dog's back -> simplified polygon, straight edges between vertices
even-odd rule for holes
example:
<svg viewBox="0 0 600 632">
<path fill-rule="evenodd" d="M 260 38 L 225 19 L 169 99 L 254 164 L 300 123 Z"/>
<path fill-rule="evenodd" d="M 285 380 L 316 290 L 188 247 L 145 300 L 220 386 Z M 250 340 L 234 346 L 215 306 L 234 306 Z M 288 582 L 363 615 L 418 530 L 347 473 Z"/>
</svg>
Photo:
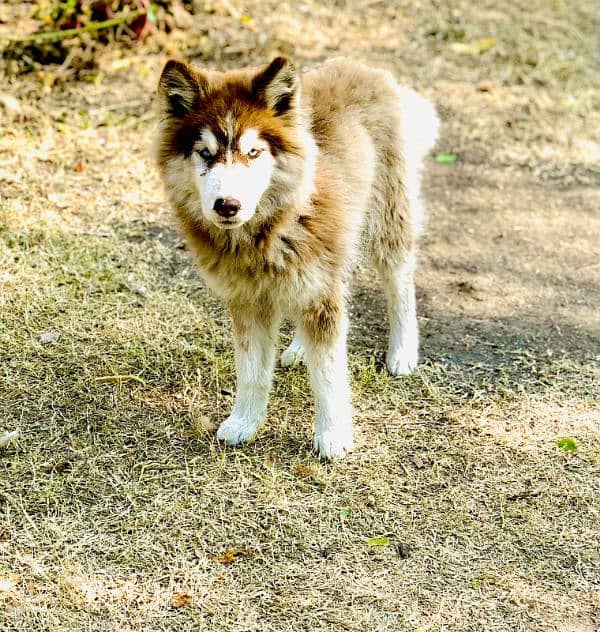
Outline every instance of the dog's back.
<svg viewBox="0 0 600 632">
<path fill-rule="evenodd" d="M 333 186 L 346 203 L 348 213 L 356 212 L 364 226 L 369 252 L 376 262 L 392 260 L 400 264 L 414 247 L 422 222 L 422 206 L 420 202 L 420 174 L 423 157 L 437 139 L 439 121 L 433 105 L 411 89 L 400 86 L 389 72 L 345 59 L 338 59 L 306 74 L 303 83 L 303 100 L 312 118 L 312 130 L 321 153 L 316 173 L 326 172 L 326 177 L 318 177 L 318 184 L 330 190 Z M 353 230 L 350 216 L 344 218 Z"/>
</svg>

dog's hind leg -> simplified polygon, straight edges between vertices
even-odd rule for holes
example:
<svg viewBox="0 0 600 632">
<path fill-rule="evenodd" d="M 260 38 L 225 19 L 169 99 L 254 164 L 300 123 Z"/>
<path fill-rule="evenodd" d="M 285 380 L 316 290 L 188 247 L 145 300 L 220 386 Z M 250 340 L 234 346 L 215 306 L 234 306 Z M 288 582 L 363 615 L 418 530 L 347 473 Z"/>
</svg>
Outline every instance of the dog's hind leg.
<svg viewBox="0 0 600 632">
<path fill-rule="evenodd" d="M 316 407 L 316 418 L 314 440 L 314 447 L 319 456 L 326 458 L 341 458 L 353 449 L 353 434 L 351 394 L 347 359 L 346 338 L 348 323 L 341 291 L 333 295 L 324 297 L 302 313 L 298 323 L 301 337 L 305 344 L 306 361 L 309 369 Z"/>
<path fill-rule="evenodd" d="M 414 255 L 410 255 L 405 262 L 399 265 L 379 264 L 378 267 L 387 299 L 390 329 L 386 363 L 390 373 L 397 376 L 409 374 L 416 366 L 418 361 L 419 336 L 416 309 L 414 275 L 415 259 Z"/>
<path fill-rule="evenodd" d="M 235 401 L 231 414 L 220 426 L 217 432 L 217 437 L 231 445 L 237 444 L 251 439 L 257 431 L 265 416 L 270 392 L 275 361 L 276 343 L 279 321 L 274 312 L 263 303 L 258 311 L 250 310 L 246 304 L 242 307 L 230 306 L 233 325 L 237 382 Z"/>
<path fill-rule="evenodd" d="M 423 220 L 423 207 L 421 199 L 421 174 L 424 157 L 434 144 L 438 135 L 439 121 L 434 105 L 408 88 L 396 87 L 401 122 L 397 129 L 389 134 L 387 139 L 380 138 L 381 146 L 386 149 L 382 152 L 382 165 L 374 190 L 373 207 L 375 211 L 371 226 L 371 254 L 381 277 L 388 303 L 390 326 L 390 334 L 387 355 L 387 366 L 392 375 L 407 375 L 417 366 L 419 341 L 415 294 L 414 275 L 417 243 Z"/>
<path fill-rule="evenodd" d="M 280 362 L 282 367 L 290 367 L 295 366 L 303 362 L 305 353 L 303 344 L 299 337 L 298 333 L 296 332 L 289 346 L 281 353 Z"/>
</svg>

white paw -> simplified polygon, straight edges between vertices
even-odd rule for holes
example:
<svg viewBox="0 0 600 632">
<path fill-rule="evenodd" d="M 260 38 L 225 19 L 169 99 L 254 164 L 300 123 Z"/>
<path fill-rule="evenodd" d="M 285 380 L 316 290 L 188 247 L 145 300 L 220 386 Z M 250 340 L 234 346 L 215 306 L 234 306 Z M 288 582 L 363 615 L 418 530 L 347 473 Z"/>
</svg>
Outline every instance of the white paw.
<svg viewBox="0 0 600 632">
<path fill-rule="evenodd" d="M 416 350 L 412 351 L 406 351 L 402 349 L 393 352 L 388 352 L 386 360 L 386 364 L 389 371 L 392 375 L 397 376 L 409 375 L 417 366 L 418 362 L 418 353 Z"/>
<path fill-rule="evenodd" d="M 236 445 L 247 441 L 253 438 L 258 429 L 259 423 L 246 420 L 232 414 L 220 425 L 217 431 L 217 438 L 225 442 L 230 445 Z"/>
<path fill-rule="evenodd" d="M 325 429 L 316 428 L 314 440 L 314 448 L 320 458 L 329 459 L 334 459 L 343 458 L 354 449 L 353 432 L 351 425 L 336 426 Z"/>
<path fill-rule="evenodd" d="M 288 347 L 281 353 L 280 362 L 282 367 L 291 367 L 302 363 L 304 356 L 304 349 L 301 343 L 294 339 Z"/>
</svg>

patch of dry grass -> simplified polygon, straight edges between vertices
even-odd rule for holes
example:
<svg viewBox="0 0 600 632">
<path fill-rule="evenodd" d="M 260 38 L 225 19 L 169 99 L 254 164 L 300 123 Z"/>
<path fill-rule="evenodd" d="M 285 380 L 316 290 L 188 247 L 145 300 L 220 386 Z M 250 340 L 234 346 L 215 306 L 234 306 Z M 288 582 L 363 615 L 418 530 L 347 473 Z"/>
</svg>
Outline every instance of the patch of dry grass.
<svg viewBox="0 0 600 632">
<path fill-rule="evenodd" d="M 0 151 L 0 434 L 19 428 L 22 436 L 0 451 L 0 629 L 5 630 L 483 630 L 590 631 L 598 627 L 598 546 L 600 453 L 598 372 L 598 190 L 589 150 L 598 142 L 588 90 L 594 79 L 587 51 L 593 3 L 559 4 L 512 5 L 500 20 L 494 4 L 453 3 L 452 11 L 422 2 L 418 11 L 381 3 L 347 3 L 289 10 L 314 32 L 305 44 L 301 34 L 290 37 L 302 62 L 328 55 L 325 38 L 348 51 L 385 62 L 436 98 L 446 119 L 441 147 L 456 151 L 460 160 L 452 166 L 429 164 L 426 188 L 431 216 L 418 283 L 424 359 L 416 375 L 397 381 L 383 372 L 383 304 L 369 271 L 358 271 L 350 350 L 357 419 L 357 452 L 341 464 L 320 464 L 310 452 L 312 406 L 305 370 L 277 371 L 268 421 L 253 444 L 232 451 L 216 443 L 213 430 L 230 408 L 235 375 L 227 315 L 198 279 L 166 207 L 147 152 L 153 125 L 149 95 L 163 57 L 132 57 L 129 67 L 109 71 L 99 85 L 66 84 L 62 90 L 41 88 L 33 77 L 0 89 L 13 91 L 26 109 L 23 119 L 3 119 Z M 553 69 L 567 65 L 572 54 L 585 60 L 543 87 L 509 40 L 477 59 L 449 54 L 443 42 L 510 35 L 518 45 L 556 50 Z M 283 13 L 275 15 L 259 58 L 284 45 Z M 237 33 L 239 18 L 219 10 L 210 19 Z M 258 26 L 272 5 L 264 3 L 247 8 Z M 562 436 L 576 439 L 578 451 L 568 454 L 555 445 Z M 222 52 L 222 61 L 233 66 L 248 53 Z M 493 72 L 498 83 L 485 92 L 476 87 Z M 245 29 L 239 46 L 261 33 Z M 369 538 L 388 538 L 384 546 L 369 545 Z M 43 334 L 57 332 L 58 341 L 44 343 Z"/>
</svg>

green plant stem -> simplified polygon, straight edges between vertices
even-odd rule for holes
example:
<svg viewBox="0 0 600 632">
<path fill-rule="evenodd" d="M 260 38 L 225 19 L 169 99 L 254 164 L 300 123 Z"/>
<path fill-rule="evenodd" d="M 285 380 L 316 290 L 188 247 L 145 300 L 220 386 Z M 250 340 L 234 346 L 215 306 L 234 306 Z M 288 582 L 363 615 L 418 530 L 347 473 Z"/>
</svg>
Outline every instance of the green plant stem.
<svg viewBox="0 0 600 632">
<path fill-rule="evenodd" d="M 108 28 L 122 24 L 132 20 L 142 15 L 146 14 L 146 10 L 137 10 L 132 12 L 116 16 L 108 20 L 99 22 L 91 22 L 83 27 L 63 30 L 37 33 L 28 36 L 9 38 L 9 43 L 27 43 L 50 42 L 77 36 L 83 33 L 96 31 Z"/>
</svg>

